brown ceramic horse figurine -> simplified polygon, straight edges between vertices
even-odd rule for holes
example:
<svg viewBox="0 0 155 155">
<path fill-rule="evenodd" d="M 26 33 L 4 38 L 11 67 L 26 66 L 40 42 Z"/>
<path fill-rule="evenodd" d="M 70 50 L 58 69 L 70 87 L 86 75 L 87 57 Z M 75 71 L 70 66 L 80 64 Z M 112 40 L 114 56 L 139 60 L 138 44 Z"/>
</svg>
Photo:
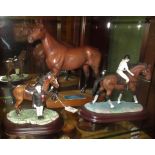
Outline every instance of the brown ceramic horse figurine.
<svg viewBox="0 0 155 155">
<path fill-rule="evenodd" d="M 30 86 L 27 84 L 25 85 L 20 85 L 16 86 L 13 90 L 13 95 L 15 99 L 16 103 L 15 102 L 15 107 L 17 114 L 19 114 L 20 108 L 23 101 L 23 100 L 27 100 L 32 101 L 32 96 L 35 89 L 35 86 Z M 50 73 L 49 73 L 47 74 L 40 79 L 42 82 L 42 89 L 44 94 L 47 95 L 48 93 L 47 94 L 50 84 L 53 89 L 53 87 L 58 88 L 59 86 L 58 82 L 54 75 Z"/>
<path fill-rule="evenodd" d="M 34 67 L 35 67 L 35 71 L 41 75 L 47 72 L 48 72 L 49 69 L 48 69 L 46 64 L 44 52 L 44 48 L 42 44 L 40 43 L 36 45 L 32 50 L 32 56 L 35 63 L 33 63 Z M 69 78 L 69 75 L 70 71 L 66 71 L 65 81 L 66 80 L 70 79 Z M 67 44 L 63 43 L 65 42 L 60 42 L 63 44 L 68 47 L 72 47 L 71 45 Z"/>
<path fill-rule="evenodd" d="M 76 48 L 70 48 L 62 44 L 57 41 L 48 33 L 43 24 L 39 23 L 40 24 L 36 25 L 32 31 L 32 32 L 28 37 L 28 42 L 31 43 L 32 43 L 37 40 L 41 40 L 42 44 L 44 48 L 44 52 L 47 66 L 56 76 L 58 76 L 61 70 L 73 70 L 82 67 L 85 75 L 85 82 L 84 86 L 81 91 L 84 92 L 87 86 L 88 79 L 89 75 L 89 67 L 91 67 L 96 77 L 99 75 L 99 67 L 101 59 L 101 54 L 97 49 L 87 46 L 80 47 Z"/>
<path fill-rule="evenodd" d="M 96 94 L 92 103 L 95 103 L 97 101 L 98 97 L 101 92 L 105 91 L 106 95 L 107 100 L 108 98 L 108 103 L 109 103 L 111 108 L 114 108 L 114 106 L 111 101 L 110 98 L 111 95 L 114 89 L 121 91 L 121 92 L 118 98 L 118 104 L 120 103 L 123 93 L 123 92 L 126 88 L 126 85 L 124 80 L 124 84 L 119 84 L 118 81 L 118 75 L 116 74 L 112 74 L 110 75 L 106 75 L 100 82 L 100 87 Z M 138 102 L 137 98 L 135 94 L 137 83 L 140 78 L 140 74 L 142 74 L 144 76 L 145 80 L 151 80 L 151 66 L 149 65 L 144 64 L 140 64 L 130 69 L 134 76 L 132 76 L 128 74 L 129 80 L 130 80 L 128 84 L 128 88 L 133 94 L 134 102 L 137 103 L 139 103 Z M 96 88 L 97 90 L 97 84 L 93 89 L 94 92 Z"/>
</svg>

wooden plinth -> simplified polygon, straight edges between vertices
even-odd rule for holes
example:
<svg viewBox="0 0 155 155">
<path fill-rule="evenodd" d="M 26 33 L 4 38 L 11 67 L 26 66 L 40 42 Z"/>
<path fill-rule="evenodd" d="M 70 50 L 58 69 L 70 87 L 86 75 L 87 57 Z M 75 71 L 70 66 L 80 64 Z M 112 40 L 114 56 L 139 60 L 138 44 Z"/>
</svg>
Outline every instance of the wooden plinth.
<svg viewBox="0 0 155 155">
<path fill-rule="evenodd" d="M 76 89 L 79 83 L 79 77 L 75 76 L 73 76 L 71 75 L 67 81 L 65 78 L 65 76 L 60 76 L 58 80 L 60 85 L 60 89 L 63 90 L 61 89 L 65 90 L 65 88 L 67 88 L 76 87 Z"/>
<path fill-rule="evenodd" d="M 88 110 L 87 110 L 84 106 L 79 109 L 79 115 L 84 119 L 91 122 L 98 123 L 110 123 L 120 121 L 128 121 L 143 120 L 147 118 L 147 114 L 146 110 L 144 110 L 140 112 L 132 112 L 128 113 L 112 114 L 105 114 L 92 112 Z"/>
<path fill-rule="evenodd" d="M 13 137 L 17 137 L 17 136 L 21 137 L 29 135 L 36 136 L 36 137 L 43 136 L 54 134 L 60 132 L 62 128 L 64 123 L 62 118 L 60 115 L 56 120 L 48 124 L 44 125 L 40 125 L 24 124 L 16 124 L 11 122 L 5 117 L 4 121 L 3 126 L 4 129 L 3 129 L 6 136 Z"/>
<path fill-rule="evenodd" d="M 81 106 L 88 102 L 92 101 L 93 99 L 92 95 L 91 94 L 91 90 L 87 90 L 87 92 L 86 93 L 82 93 L 81 95 L 85 96 L 85 98 L 83 99 L 78 99 L 68 100 L 64 99 L 64 96 L 69 95 L 71 95 L 80 94 L 80 91 L 81 90 L 68 90 L 70 91 L 65 91 L 59 92 L 59 95 L 58 96 L 61 101 L 67 106 Z M 55 101 L 49 98 L 46 102 L 47 109 L 48 108 L 63 108 L 63 106 L 60 101 L 57 100 Z"/>
</svg>

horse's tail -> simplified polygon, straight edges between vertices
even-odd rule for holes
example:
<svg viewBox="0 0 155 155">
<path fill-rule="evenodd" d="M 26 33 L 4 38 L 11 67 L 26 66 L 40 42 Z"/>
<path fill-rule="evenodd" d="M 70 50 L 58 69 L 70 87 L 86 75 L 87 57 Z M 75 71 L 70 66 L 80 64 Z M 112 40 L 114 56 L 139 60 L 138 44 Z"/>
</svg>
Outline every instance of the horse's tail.
<svg viewBox="0 0 155 155">
<path fill-rule="evenodd" d="M 102 72 L 102 76 L 95 80 L 92 91 L 93 97 L 95 95 L 99 87 L 100 80 L 101 81 L 104 79 L 106 70 L 103 70 Z"/>
</svg>

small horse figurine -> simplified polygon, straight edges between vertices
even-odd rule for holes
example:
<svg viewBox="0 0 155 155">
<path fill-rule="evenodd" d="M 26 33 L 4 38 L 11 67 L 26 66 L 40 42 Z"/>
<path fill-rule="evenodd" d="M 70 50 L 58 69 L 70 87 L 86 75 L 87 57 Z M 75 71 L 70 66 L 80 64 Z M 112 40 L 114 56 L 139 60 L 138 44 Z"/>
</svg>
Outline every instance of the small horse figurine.
<svg viewBox="0 0 155 155">
<path fill-rule="evenodd" d="M 83 67 L 83 69 L 85 76 L 85 82 L 84 86 L 81 90 L 81 92 L 85 92 L 86 89 L 89 76 L 89 67 L 91 67 L 94 72 L 96 77 L 98 77 L 99 73 L 99 67 L 101 59 L 101 54 L 97 49 L 86 46 L 76 48 L 72 48 L 60 43 L 53 38 L 47 31 L 42 23 L 38 23 L 34 28 L 32 31 L 32 32 L 28 37 L 28 42 L 31 43 L 32 43 L 37 40 L 41 40 L 42 44 L 44 48 L 44 52 L 47 66 L 56 76 L 58 76 L 61 70 L 72 70 L 77 69 L 81 67 Z"/>
<path fill-rule="evenodd" d="M 14 62 L 15 58 L 11 58 L 7 59 L 4 63 L 5 63 L 5 66 L 7 73 L 6 75 L 8 80 L 11 80 L 11 76 L 10 75 L 13 69 L 14 70 L 15 69 Z"/>
<path fill-rule="evenodd" d="M 100 81 L 100 85 L 99 89 L 96 94 L 92 103 L 95 103 L 97 100 L 100 93 L 104 91 L 106 92 L 106 99 L 107 99 L 109 104 L 111 108 L 114 108 L 114 104 L 113 106 L 111 99 L 110 101 L 110 97 L 114 89 L 119 90 L 121 91 L 120 95 L 119 95 L 117 103 L 119 104 L 121 101 L 121 97 L 122 99 L 123 92 L 126 88 L 126 84 L 124 80 L 124 84 L 120 84 L 118 83 L 119 79 L 117 78 L 119 78 L 117 74 L 110 74 L 112 75 L 107 75 L 103 77 L 104 78 Z M 132 92 L 135 104 L 136 103 L 138 103 L 138 101 L 136 95 L 135 95 L 137 83 L 140 78 L 140 74 L 141 74 L 146 78 L 144 79 L 148 81 L 151 80 L 151 66 L 149 65 L 143 64 L 139 64 L 131 68 L 131 72 L 135 75 L 134 76 L 128 75 L 130 81 L 129 81 L 128 85 L 128 89 Z M 96 92 L 97 86 L 97 84 L 96 84 L 93 89 L 93 92 Z"/>
<path fill-rule="evenodd" d="M 43 97 L 45 96 L 43 95 L 48 95 L 48 90 L 50 85 L 51 85 L 51 89 L 56 88 L 60 87 L 59 86 L 58 82 L 54 75 L 50 73 L 49 73 L 42 77 L 37 84 L 34 86 L 29 86 L 28 84 L 26 85 L 19 85 L 13 89 L 13 95 L 15 98 L 16 104 L 15 102 L 15 107 L 17 114 L 20 114 L 21 106 L 22 103 L 24 99 L 27 100 L 32 101 L 35 90 L 35 86 L 41 85 L 42 91 L 43 92 L 41 92 L 43 96 L 40 97 Z M 36 107 L 40 107 L 42 105 L 38 105 L 38 103 L 37 102 L 33 102 L 33 107 L 34 107 L 38 110 L 37 112 L 37 116 L 42 116 L 43 107 L 41 111 L 40 113 L 40 110 L 40 109 Z M 44 102 L 44 97 L 43 99 Z"/>
<path fill-rule="evenodd" d="M 4 63 L 5 63 L 5 65 L 7 72 L 7 76 L 8 80 L 12 80 L 11 79 L 10 73 L 14 70 L 15 70 L 15 73 L 20 75 L 21 77 L 23 75 L 23 71 L 24 63 L 26 55 L 26 51 L 24 50 L 22 50 L 18 57 L 15 56 L 12 58 L 7 59 Z"/>
</svg>

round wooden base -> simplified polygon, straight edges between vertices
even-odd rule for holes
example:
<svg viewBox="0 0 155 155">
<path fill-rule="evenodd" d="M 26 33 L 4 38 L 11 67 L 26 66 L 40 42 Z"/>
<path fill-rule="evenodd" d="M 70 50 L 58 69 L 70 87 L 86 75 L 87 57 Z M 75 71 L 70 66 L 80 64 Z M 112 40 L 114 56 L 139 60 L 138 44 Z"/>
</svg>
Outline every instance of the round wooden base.
<svg viewBox="0 0 155 155">
<path fill-rule="evenodd" d="M 144 110 L 140 112 L 136 112 L 122 113 L 118 114 L 120 113 L 114 114 L 115 113 L 108 114 L 98 113 L 92 112 L 88 110 L 87 110 L 84 106 L 79 109 L 79 115 L 84 119 L 91 122 L 98 123 L 108 123 L 120 121 L 129 121 L 142 120 L 147 118 L 147 112 Z"/>
<path fill-rule="evenodd" d="M 5 117 L 3 125 L 4 134 L 7 136 L 14 138 L 34 138 L 39 137 L 39 138 L 43 136 L 46 136 L 54 134 L 60 132 L 63 126 L 64 122 L 61 116 L 59 116 L 56 120 L 48 124 L 44 125 L 40 125 L 24 124 L 16 124 L 11 122 Z"/>
</svg>

